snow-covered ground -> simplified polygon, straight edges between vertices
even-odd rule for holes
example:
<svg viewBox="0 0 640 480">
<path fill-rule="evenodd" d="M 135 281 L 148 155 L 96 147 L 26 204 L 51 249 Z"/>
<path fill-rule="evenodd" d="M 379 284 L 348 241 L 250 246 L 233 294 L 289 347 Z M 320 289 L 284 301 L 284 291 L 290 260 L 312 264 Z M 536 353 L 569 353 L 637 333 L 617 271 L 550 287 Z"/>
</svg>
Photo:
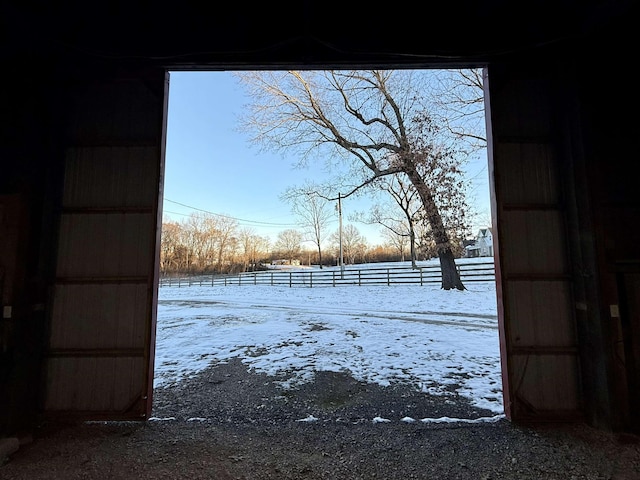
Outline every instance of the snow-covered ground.
<svg viewBox="0 0 640 480">
<path fill-rule="evenodd" d="M 238 357 L 251 369 L 268 374 L 289 373 L 284 388 L 312 379 L 316 371 L 348 371 L 355 379 L 387 385 L 397 382 L 413 384 L 417 390 L 440 395 L 451 395 L 451 389 L 470 399 L 475 406 L 503 414 L 495 284 L 491 282 L 468 282 L 466 291 L 443 291 L 438 285 L 354 286 L 316 288 L 257 286 L 221 286 L 161 287 L 159 293 L 155 373 L 155 387 L 170 385 L 195 374 L 211 364 Z"/>
</svg>

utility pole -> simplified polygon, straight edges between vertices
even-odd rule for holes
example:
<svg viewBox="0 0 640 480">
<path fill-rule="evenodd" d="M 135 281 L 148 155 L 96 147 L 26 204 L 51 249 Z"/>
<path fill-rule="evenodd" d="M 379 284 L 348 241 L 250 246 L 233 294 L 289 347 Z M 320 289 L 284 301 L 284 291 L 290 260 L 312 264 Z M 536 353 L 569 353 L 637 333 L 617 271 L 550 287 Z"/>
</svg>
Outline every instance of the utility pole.
<svg viewBox="0 0 640 480">
<path fill-rule="evenodd" d="M 341 197 L 341 192 L 338 195 L 338 203 L 339 225 L 339 250 L 340 260 L 339 258 L 341 273 L 341 279 L 345 278 L 344 277 L 344 273 L 343 250 L 343 240 L 342 242 L 343 234 L 342 220 Z"/>
</svg>

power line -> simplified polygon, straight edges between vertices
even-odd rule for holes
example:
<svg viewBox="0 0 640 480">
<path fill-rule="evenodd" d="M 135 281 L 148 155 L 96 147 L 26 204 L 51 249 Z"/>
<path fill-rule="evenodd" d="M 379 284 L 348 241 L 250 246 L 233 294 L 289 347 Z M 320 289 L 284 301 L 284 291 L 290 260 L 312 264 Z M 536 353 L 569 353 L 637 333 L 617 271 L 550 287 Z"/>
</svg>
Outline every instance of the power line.
<svg viewBox="0 0 640 480">
<path fill-rule="evenodd" d="M 209 211 L 207 210 L 192 206 L 165 198 L 164 201 L 168 202 L 188 208 L 194 210 L 202 212 L 220 217 L 229 219 L 244 223 L 260 225 L 267 226 L 286 227 L 290 227 L 297 226 L 296 224 L 275 223 L 252 220 L 243 219 Z M 183 215 L 176 212 L 167 212 L 176 214 Z"/>
</svg>

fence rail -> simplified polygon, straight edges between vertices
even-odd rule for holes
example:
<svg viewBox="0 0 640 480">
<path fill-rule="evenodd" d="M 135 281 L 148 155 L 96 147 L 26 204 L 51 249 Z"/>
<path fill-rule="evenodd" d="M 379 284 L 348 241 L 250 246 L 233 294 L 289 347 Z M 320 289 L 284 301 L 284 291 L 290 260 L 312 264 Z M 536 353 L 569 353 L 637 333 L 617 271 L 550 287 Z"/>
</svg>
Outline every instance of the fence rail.
<svg viewBox="0 0 640 480">
<path fill-rule="evenodd" d="M 332 287 L 346 285 L 393 285 L 406 284 L 421 285 L 441 283 L 441 273 L 439 265 L 413 268 L 409 266 L 389 267 L 374 267 L 360 268 L 356 266 L 346 267 L 342 269 L 334 267 L 327 269 L 307 269 L 273 270 L 254 272 L 247 272 L 231 275 L 206 275 L 175 277 L 163 277 L 160 281 L 160 287 L 167 287 L 255 285 L 299 287 Z M 457 266 L 462 282 L 483 282 L 495 280 L 495 270 L 493 262 L 461 264 Z"/>
</svg>

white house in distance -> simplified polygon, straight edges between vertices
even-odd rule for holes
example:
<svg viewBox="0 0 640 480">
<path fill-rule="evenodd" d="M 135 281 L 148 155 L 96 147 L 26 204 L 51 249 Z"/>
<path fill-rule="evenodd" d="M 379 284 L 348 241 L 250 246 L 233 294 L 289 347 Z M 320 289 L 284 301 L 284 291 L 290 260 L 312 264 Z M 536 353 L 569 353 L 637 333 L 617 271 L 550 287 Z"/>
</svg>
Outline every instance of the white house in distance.
<svg viewBox="0 0 640 480">
<path fill-rule="evenodd" d="M 474 240 L 469 244 L 465 246 L 465 254 L 467 258 L 476 257 L 493 257 L 493 246 L 492 227 L 481 228 L 478 232 Z"/>
</svg>

